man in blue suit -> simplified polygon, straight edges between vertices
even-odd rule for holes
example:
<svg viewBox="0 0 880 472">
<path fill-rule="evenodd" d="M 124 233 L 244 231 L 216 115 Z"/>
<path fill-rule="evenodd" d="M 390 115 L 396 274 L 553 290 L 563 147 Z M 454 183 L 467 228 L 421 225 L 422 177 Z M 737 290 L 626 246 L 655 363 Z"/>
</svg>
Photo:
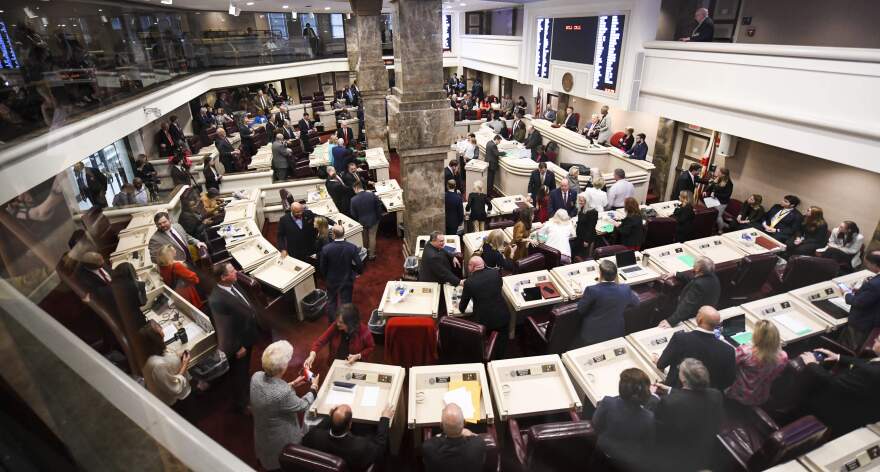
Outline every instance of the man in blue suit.
<svg viewBox="0 0 880 472">
<path fill-rule="evenodd" d="M 447 189 L 445 195 L 445 227 L 447 236 L 457 234 L 458 229 L 464 221 L 464 214 L 463 201 L 461 195 L 456 191 L 456 185 L 455 180 L 447 180 Z"/>
<path fill-rule="evenodd" d="M 339 138 L 336 144 L 332 149 L 332 156 L 333 160 L 332 164 L 334 167 L 343 171 L 348 169 L 348 162 L 355 162 L 355 157 L 351 149 L 347 148 L 345 145 L 345 141 L 343 138 Z"/>
<path fill-rule="evenodd" d="M 617 284 L 617 267 L 613 262 L 605 260 L 599 263 L 600 282 L 585 289 L 581 298 L 578 303 L 578 312 L 582 318 L 579 347 L 590 345 L 625 336 L 624 312 L 627 308 L 638 305 L 639 298 L 628 285 Z"/>
<path fill-rule="evenodd" d="M 567 179 L 563 179 L 560 184 L 559 188 L 555 189 L 550 192 L 550 215 L 554 215 L 558 209 L 565 209 L 570 216 L 575 216 L 576 210 L 577 190 L 570 189 L 570 185 Z"/>
<path fill-rule="evenodd" d="M 336 318 L 337 298 L 340 304 L 351 303 L 355 277 L 355 273 L 360 274 L 363 270 L 362 262 L 359 256 L 358 246 L 343 240 L 345 231 L 341 225 L 334 225 L 332 231 L 334 240 L 324 246 L 319 257 L 319 268 L 326 282 L 328 298 L 328 320 L 331 324 Z"/>
<path fill-rule="evenodd" d="M 631 149 L 627 153 L 628 157 L 638 160 L 646 160 L 648 149 L 648 147 L 645 141 L 646 137 L 645 133 L 640 133 L 636 135 L 636 139 L 635 143 Z"/>
</svg>

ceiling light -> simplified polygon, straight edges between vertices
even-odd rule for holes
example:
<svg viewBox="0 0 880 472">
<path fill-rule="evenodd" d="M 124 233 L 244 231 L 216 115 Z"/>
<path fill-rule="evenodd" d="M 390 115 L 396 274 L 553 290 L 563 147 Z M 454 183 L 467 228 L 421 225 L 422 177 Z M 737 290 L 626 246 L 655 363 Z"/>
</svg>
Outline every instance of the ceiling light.
<svg viewBox="0 0 880 472">
<path fill-rule="evenodd" d="M 104 11 L 101 9 L 96 10 L 99 12 L 100 12 Z"/>
<path fill-rule="evenodd" d="M 466 6 L 466 3 L 460 3 L 459 5 L 463 7 Z"/>
<path fill-rule="evenodd" d="M 171 5 L 173 2 L 173 0 L 160 0 L 161 3 L 167 5 Z"/>
<path fill-rule="evenodd" d="M 290 7 L 287 5 L 283 5 L 282 7 L 283 9 L 287 9 Z"/>
<path fill-rule="evenodd" d="M 325 9 L 323 10 L 329 10 L 332 8 L 328 6 L 323 8 Z"/>
<path fill-rule="evenodd" d="M 246 5 L 249 6 L 253 6 L 254 4 L 254 2 L 247 2 Z"/>
</svg>

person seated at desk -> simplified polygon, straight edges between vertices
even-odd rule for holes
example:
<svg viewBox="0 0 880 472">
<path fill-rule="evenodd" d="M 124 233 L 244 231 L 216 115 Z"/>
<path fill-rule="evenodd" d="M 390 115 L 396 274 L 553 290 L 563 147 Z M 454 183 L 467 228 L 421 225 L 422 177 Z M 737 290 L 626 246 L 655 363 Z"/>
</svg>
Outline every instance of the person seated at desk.
<svg viewBox="0 0 880 472">
<path fill-rule="evenodd" d="M 597 238 L 596 231 L 596 227 L 598 220 L 598 213 L 596 209 L 589 206 L 587 202 L 587 196 L 584 194 L 578 194 L 577 199 L 577 211 L 576 238 L 574 244 L 573 255 L 582 257 L 588 259 L 592 253 L 593 246 Z"/>
<path fill-rule="evenodd" d="M 814 206 L 810 206 L 800 226 L 797 230 L 793 238 L 788 242 L 786 253 L 788 256 L 797 255 L 804 255 L 813 256 L 817 250 L 823 247 L 827 241 L 828 229 L 826 221 L 824 220 L 823 211 L 820 207 Z"/>
<path fill-rule="evenodd" d="M 540 162 L 537 169 L 531 172 L 528 184 L 527 190 L 533 202 L 537 201 L 537 194 L 541 187 L 544 186 L 551 190 L 555 189 L 556 187 L 555 177 L 552 172 L 548 172 L 546 162 Z"/>
<path fill-rule="evenodd" d="M 272 342 L 264 351 L 261 358 L 262 370 L 254 373 L 250 380 L 250 403 L 254 426 L 254 449 L 260 465 L 267 470 L 280 470 L 279 457 L 286 444 L 300 444 L 306 431 L 298 413 L 307 411 L 316 399 L 320 376 L 316 374 L 311 380 L 308 392 L 300 398 L 293 389 L 309 382 L 304 376 L 299 376 L 291 382 L 284 381 L 284 375 L 293 356 L 293 346 L 286 340 Z"/>
<path fill-rule="evenodd" d="M 620 140 L 616 146 L 620 150 L 628 154 L 631 149 L 635 143 L 634 131 L 634 127 L 626 127 L 624 131 L 624 136 Z"/>
<path fill-rule="evenodd" d="M 864 237 L 860 232 L 858 225 L 854 222 L 849 220 L 845 220 L 832 230 L 826 246 L 816 251 L 818 256 L 834 259 L 844 267 L 844 272 L 850 272 L 861 264 L 861 254 L 864 244 Z"/>
<path fill-rule="evenodd" d="M 291 203 L 289 209 L 281 218 L 278 223 L 276 242 L 277 246 L 280 250 L 280 257 L 285 258 L 289 255 L 297 260 L 307 261 L 314 252 L 316 234 L 314 213 L 306 208 L 302 203 L 296 202 L 290 197 Z"/>
<path fill-rule="evenodd" d="M 551 123 L 555 123 L 555 122 L 557 118 L 557 113 L 549 104 L 546 110 L 543 115 L 544 119 L 551 122 Z"/>
<path fill-rule="evenodd" d="M 598 434 L 597 446 L 611 462 L 622 470 L 646 470 L 649 462 L 647 454 L 653 447 L 655 439 L 655 419 L 653 411 L 644 407 L 652 397 L 650 378 L 639 368 L 629 368 L 620 372 L 619 381 L 618 396 L 606 396 L 598 402 L 596 410 L 592 418 L 592 423 Z"/>
<path fill-rule="evenodd" d="M 679 365 L 685 358 L 694 358 L 703 363 L 711 375 L 711 383 L 712 387 L 722 391 L 731 386 L 736 378 L 736 355 L 734 349 L 726 342 L 715 337 L 714 330 L 721 324 L 721 316 L 715 308 L 707 305 L 700 308 L 696 317 L 697 329 L 689 332 L 681 331 L 674 333 L 666 348 L 656 361 L 657 367 L 662 371 L 669 367 L 665 384 L 674 388 L 680 386 L 678 373 Z"/>
<path fill-rule="evenodd" d="M 638 203 L 634 198 L 630 197 L 625 200 L 624 207 L 626 215 L 621 221 L 613 221 L 612 224 L 616 227 L 620 240 L 620 244 L 632 250 L 638 250 L 641 245 L 644 233 L 644 226 L 642 216 Z"/>
<path fill-rule="evenodd" d="M 643 133 L 637 133 L 634 145 L 626 152 L 627 156 L 633 159 L 638 160 L 647 160 L 648 147 L 646 143 L 646 135 Z"/>
<path fill-rule="evenodd" d="M 354 162 L 356 158 L 352 150 L 346 147 L 343 138 L 338 138 L 331 152 L 332 156 L 332 165 L 339 169 L 347 169 L 349 162 Z"/>
<path fill-rule="evenodd" d="M 662 396 L 653 408 L 656 422 L 656 461 L 654 465 L 661 470 L 693 472 L 706 469 L 711 459 L 714 443 L 723 419 L 723 397 L 720 391 L 712 387 L 711 371 L 698 359 L 684 358 L 677 372 L 676 382 L 682 388 L 674 388 L 661 384 L 656 385 L 657 393 Z"/>
<path fill-rule="evenodd" d="M 612 261 L 604 260 L 599 263 L 599 283 L 585 288 L 577 306 L 578 313 L 582 319 L 580 330 L 579 343 L 576 347 L 582 347 L 625 336 L 624 311 L 639 304 L 639 298 L 628 285 L 617 284 L 618 272 L 617 267 Z"/>
<path fill-rule="evenodd" d="M 735 350 L 736 376 L 734 383 L 725 390 L 725 396 L 741 404 L 749 406 L 760 406 L 768 401 L 772 383 L 784 370 L 788 361 L 788 355 L 781 347 L 780 334 L 775 324 L 768 320 L 759 320 L 754 327 L 751 342 L 739 345 Z"/>
<path fill-rule="evenodd" d="M 434 231 L 430 234 L 428 243 L 425 245 L 419 266 L 419 282 L 427 282 L 446 283 L 455 286 L 459 285 L 463 281 L 453 272 L 453 268 L 460 269 L 461 265 L 458 259 L 445 250 L 445 239 L 444 234 L 438 231 Z"/>
<path fill-rule="evenodd" d="M 464 221 L 464 203 L 461 196 L 456 190 L 456 180 L 446 180 L 445 205 L 445 226 L 446 234 L 458 234 L 458 229 Z"/>
<path fill-rule="evenodd" d="M 479 472 L 483 470 L 486 453 L 485 442 L 465 427 L 463 414 L 459 406 L 453 402 L 443 408 L 441 419 L 442 434 L 431 438 L 422 444 L 422 460 L 425 467 L 425 472 Z"/>
<path fill-rule="evenodd" d="M 171 288 L 183 298 L 195 307 L 201 311 L 204 307 L 205 303 L 198 292 L 196 288 L 200 282 L 198 275 L 189 269 L 183 261 L 174 260 L 175 250 L 173 246 L 169 244 L 163 246 L 159 251 L 157 263 L 163 283 Z"/>
<path fill-rule="evenodd" d="M 473 190 L 468 196 L 467 202 L 464 210 L 469 213 L 469 219 L 473 225 L 474 231 L 484 231 L 488 220 L 487 213 L 491 211 L 492 206 L 488 196 L 484 193 L 482 181 L 477 180 L 473 184 Z"/>
<path fill-rule="evenodd" d="M 578 118 L 579 117 L 575 116 L 573 108 L 569 106 L 570 107 L 566 107 L 566 114 L 562 124 L 566 128 L 572 131 L 577 132 L 578 126 Z"/>
<path fill-rule="evenodd" d="M 762 205 L 762 196 L 759 194 L 752 194 L 745 201 L 739 214 L 729 227 L 730 231 L 740 230 L 750 228 L 759 228 L 763 219 L 765 214 L 765 210 Z"/>
<path fill-rule="evenodd" d="M 503 270 L 512 271 L 513 267 L 513 262 L 504 256 L 509 252 L 508 244 L 504 240 L 504 232 L 500 229 L 494 229 L 486 237 L 481 248 L 481 256 L 487 267 L 496 268 Z"/>
<path fill-rule="evenodd" d="M 635 193 L 633 184 L 626 179 L 626 175 L 623 169 L 618 168 L 614 170 L 614 175 L 616 182 L 608 189 L 607 194 L 608 203 L 606 209 L 610 210 L 624 207 L 626 199 L 634 197 Z"/>
<path fill-rule="evenodd" d="M 125 183 L 122 187 L 121 192 L 117 193 L 114 197 L 112 203 L 112 207 L 118 207 L 130 205 L 134 205 L 138 204 L 135 198 L 135 189 L 133 184 L 129 183 Z"/>
<path fill-rule="evenodd" d="M 142 369 L 142 373 L 146 389 L 168 406 L 174 406 L 179 402 L 188 398 L 191 392 L 191 378 L 188 372 L 190 361 L 190 354 L 188 350 L 184 350 L 179 356 L 166 347 L 163 330 L 160 324 L 154 320 L 149 320 L 139 331 L 142 348 L 147 359 Z M 180 413 L 185 409 L 178 405 L 175 409 Z"/>
<path fill-rule="evenodd" d="M 831 429 L 832 436 L 837 437 L 856 429 L 880 420 L 880 404 L 877 400 L 880 396 L 880 337 L 874 339 L 871 349 L 876 357 L 869 360 L 859 359 L 834 353 L 826 349 L 819 348 L 812 352 L 804 352 L 800 357 L 806 367 L 806 373 L 809 384 L 807 390 L 807 411 L 813 414 Z M 832 371 L 825 370 L 816 358 L 815 351 L 825 355 L 825 363 L 833 364 L 836 368 Z"/>
<path fill-rule="evenodd" d="M 516 261 L 528 256 L 528 247 L 530 243 L 530 236 L 532 229 L 532 224 L 534 217 L 534 209 L 530 207 L 519 209 L 517 220 L 513 227 L 513 234 L 510 246 L 513 252 L 511 259 Z"/>
<path fill-rule="evenodd" d="M 786 243 L 793 239 L 795 234 L 801 226 L 803 216 L 796 209 L 801 200 L 795 195 L 785 195 L 781 203 L 772 206 L 770 210 L 766 213 L 759 228 L 773 237 L 780 242 Z"/>
<path fill-rule="evenodd" d="M 591 144 L 595 142 L 598 138 L 599 132 L 599 114 L 592 114 L 590 119 L 586 126 L 582 129 L 581 133 Z"/>
<path fill-rule="evenodd" d="M 668 317 L 659 323 L 659 327 L 668 328 L 674 326 L 687 319 L 694 317 L 703 305 L 716 306 L 720 297 L 721 289 L 719 280 L 715 273 L 715 266 L 713 261 L 705 257 L 698 257 L 694 260 L 693 269 L 693 276 L 689 275 L 685 272 L 679 272 L 675 274 L 665 274 L 660 278 L 665 281 L 674 277 L 678 282 L 686 284 L 680 293 L 675 311 Z"/>
<path fill-rule="evenodd" d="M 207 191 L 201 193 L 200 199 L 206 215 L 209 217 L 213 217 L 222 212 L 224 203 L 217 188 L 208 188 Z"/>
<path fill-rule="evenodd" d="M 847 324 L 843 329 L 838 339 L 843 345 L 855 351 L 859 351 L 866 341 L 872 330 L 880 326 L 880 278 L 876 275 L 880 270 L 880 251 L 872 251 L 865 257 L 865 268 L 875 274 L 862 282 L 861 286 L 855 289 L 845 285 L 841 288 L 844 293 L 845 302 L 850 305 L 850 309 Z"/>
<path fill-rule="evenodd" d="M 357 436 L 351 433 L 352 417 L 351 406 L 343 404 L 332 408 L 328 417 L 324 418 L 318 425 L 310 430 L 303 439 L 304 446 L 337 456 L 343 459 L 351 472 L 364 472 L 371 466 L 382 459 L 388 446 L 388 439 L 390 420 L 394 415 L 395 411 L 394 406 L 389 404 L 383 410 L 375 433 L 369 436 Z"/>
<path fill-rule="evenodd" d="M 560 187 L 551 191 L 550 194 L 550 205 L 549 212 L 554 215 L 560 209 L 565 211 L 568 215 L 570 217 L 574 215 L 576 211 L 575 204 L 576 206 L 577 190 L 571 188 L 568 179 L 563 179 L 560 183 Z"/>
<path fill-rule="evenodd" d="M 693 239 L 695 211 L 692 204 L 693 198 L 693 193 L 689 191 L 684 190 L 679 193 L 679 205 L 673 210 L 672 218 L 676 220 L 676 242 L 685 242 Z"/>
<path fill-rule="evenodd" d="M 560 207 L 553 215 L 538 231 L 538 241 L 543 240 L 545 244 L 559 251 L 562 256 L 560 262 L 563 265 L 570 263 L 571 259 L 571 245 L 569 239 L 571 234 L 572 226 L 568 212 Z"/>
<path fill-rule="evenodd" d="M 324 347 L 329 345 L 328 365 L 332 364 L 333 360 L 343 360 L 350 365 L 360 361 L 368 361 L 375 346 L 373 338 L 366 324 L 362 322 L 356 306 L 351 303 L 341 305 L 335 317 L 335 321 L 331 323 L 318 339 L 312 343 L 310 353 L 303 363 L 304 368 L 311 370 L 318 354 Z"/>
</svg>

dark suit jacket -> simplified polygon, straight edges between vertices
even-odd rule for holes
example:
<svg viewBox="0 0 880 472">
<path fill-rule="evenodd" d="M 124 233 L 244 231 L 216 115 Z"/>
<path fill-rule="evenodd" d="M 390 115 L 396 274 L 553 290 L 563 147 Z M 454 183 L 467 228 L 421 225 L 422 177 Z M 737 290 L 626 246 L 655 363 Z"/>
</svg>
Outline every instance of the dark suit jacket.
<svg viewBox="0 0 880 472">
<path fill-rule="evenodd" d="M 469 213 L 470 220 L 475 221 L 485 221 L 488 219 L 487 212 L 491 211 L 492 206 L 488 196 L 484 193 L 470 193 L 468 196 L 468 200 L 465 208 Z"/>
<path fill-rule="evenodd" d="M 328 179 L 326 182 L 326 188 L 338 210 L 346 215 L 350 215 L 350 204 L 354 194 L 352 188 L 342 183 L 335 179 Z"/>
<path fill-rule="evenodd" d="M 792 239 L 797 231 L 799 230 L 804 216 L 795 208 L 780 220 L 775 227 L 778 232 L 769 234 L 779 241 L 785 243 Z M 776 204 L 771 207 L 764 217 L 763 222 L 769 225 L 776 214 L 783 210 L 782 205 Z M 760 229 L 763 229 L 763 225 L 758 225 Z"/>
<path fill-rule="evenodd" d="M 820 420 L 831 428 L 834 435 L 841 435 L 860 427 L 880 420 L 880 402 L 876 401 L 880 393 L 880 362 L 871 362 L 842 355 L 838 363 L 839 371 L 836 375 L 817 364 L 807 365 L 807 371 L 813 383 L 808 400 L 810 411 Z"/>
<path fill-rule="evenodd" d="M 598 404 L 591 421 L 598 433 L 597 445 L 614 463 L 622 466 L 621 470 L 642 470 L 638 465 L 640 458 L 646 457 L 646 452 L 652 448 L 655 437 L 655 421 L 653 412 L 636 403 L 626 401 L 618 396 L 605 396 Z"/>
<path fill-rule="evenodd" d="M 647 144 L 643 141 L 632 146 L 632 147 L 627 154 L 633 159 L 642 160 L 646 160 L 648 149 Z"/>
<path fill-rule="evenodd" d="M 680 206 L 675 209 L 672 216 L 676 221 L 676 241 L 681 242 L 687 241 L 693 238 L 693 222 L 695 215 L 692 205 L 688 205 L 684 206 Z"/>
<path fill-rule="evenodd" d="M 203 168 L 203 174 L 205 181 L 205 188 L 207 189 L 214 188 L 219 190 L 220 184 L 220 180 L 221 176 L 218 171 L 216 178 L 213 172 L 207 168 Z"/>
<path fill-rule="evenodd" d="M 620 236 L 620 244 L 629 247 L 640 247 L 643 238 L 644 226 L 640 215 L 633 215 L 631 216 L 627 216 L 621 221 L 621 225 L 617 229 Z"/>
<path fill-rule="evenodd" d="M 85 187 L 80 187 L 81 196 L 88 199 L 93 205 L 102 202 L 106 206 L 106 199 L 105 194 L 107 187 L 107 179 L 105 175 L 98 170 L 92 167 L 85 167 L 82 172 Z M 74 172 L 75 180 L 78 174 Z M 79 179 L 76 184 L 79 186 Z"/>
<path fill-rule="evenodd" d="M 530 175 L 528 186 L 528 191 L 533 200 L 536 200 L 536 196 L 542 185 L 546 185 L 552 192 L 556 187 L 556 183 L 554 174 L 548 170 L 545 173 L 543 181 L 540 176 L 540 172 L 537 168 Z"/>
<path fill-rule="evenodd" d="M 456 192 L 445 191 L 445 223 L 447 231 L 447 234 L 453 234 L 454 231 L 450 232 L 450 230 L 458 228 L 464 220 L 464 214 L 463 201 L 461 195 Z"/>
<path fill-rule="evenodd" d="M 502 282 L 499 269 L 485 268 L 471 273 L 464 283 L 462 294 L 459 304 L 459 309 L 463 314 L 471 299 L 474 303 L 474 319 L 490 330 L 503 330 L 508 326 L 510 314 L 503 298 L 502 291 Z"/>
<path fill-rule="evenodd" d="M 671 195 L 671 199 L 678 199 L 680 192 L 685 190 L 693 192 L 695 191 L 696 185 L 699 181 L 699 180 L 695 178 L 692 180 L 690 172 L 686 170 L 679 175 L 677 179 Z"/>
<path fill-rule="evenodd" d="M 566 117 L 563 126 L 573 131 L 577 132 L 578 128 L 578 123 L 577 118 L 574 113 Z"/>
<path fill-rule="evenodd" d="M 676 332 L 658 360 L 657 365 L 661 370 L 670 367 L 665 384 L 674 388 L 681 386 L 678 376 L 678 365 L 686 358 L 693 358 L 699 360 L 705 365 L 709 372 L 712 387 L 722 391 L 734 383 L 736 372 L 735 351 L 729 344 L 715 338 L 714 334 L 698 330 L 688 332 Z"/>
<path fill-rule="evenodd" d="M 720 391 L 712 388 L 701 391 L 675 389 L 661 399 L 654 409 L 657 431 L 657 453 L 661 460 L 660 469 L 692 472 L 707 467 L 712 454 L 716 435 L 719 431 L 723 417 L 723 397 Z"/>
<path fill-rule="evenodd" d="M 513 261 L 506 258 L 504 256 L 501 252 L 495 249 L 487 243 L 483 243 L 481 250 L 482 254 L 481 255 L 485 263 L 486 267 L 495 268 L 511 271 L 513 270 Z"/>
<path fill-rule="evenodd" d="M 712 19 L 707 16 L 702 23 L 697 26 L 690 36 L 690 40 L 694 42 L 712 42 L 714 38 L 714 23 Z"/>
<path fill-rule="evenodd" d="M 349 432 L 345 436 L 338 438 L 330 436 L 330 417 L 323 419 L 318 425 L 310 430 L 304 437 L 302 442 L 304 446 L 334 455 L 343 459 L 352 472 L 362 472 L 381 459 L 385 453 L 388 444 L 389 418 L 380 418 L 375 435 L 369 436 L 356 436 Z"/>
<path fill-rule="evenodd" d="M 336 134 L 337 138 L 347 139 L 347 145 L 352 146 L 355 144 L 355 136 L 351 128 L 339 128 Z"/>
<path fill-rule="evenodd" d="M 592 208 L 591 208 L 584 213 L 577 213 L 578 218 L 576 226 L 576 237 L 579 242 L 593 242 L 596 238 L 596 227 L 598 220 L 598 211 Z"/>
<path fill-rule="evenodd" d="M 345 185 L 353 189 L 356 182 L 361 182 L 361 189 L 366 189 L 366 182 L 357 171 L 351 173 L 346 171 L 346 172 L 341 173 L 341 176 Z"/>
<path fill-rule="evenodd" d="M 116 305 L 111 285 L 107 283 L 101 278 L 86 268 L 84 265 L 80 264 L 76 272 L 76 279 L 81 285 L 82 290 L 86 293 L 90 294 L 90 298 L 110 314 L 115 314 L 115 309 Z M 112 277 L 112 272 L 109 265 L 105 265 L 104 268 L 108 276 Z"/>
<path fill-rule="evenodd" d="M 463 189 L 463 181 L 461 171 L 456 175 L 448 166 L 444 168 L 444 189 L 446 183 L 450 180 L 455 181 L 457 190 L 462 191 Z"/>
<path fill-rule="evenodd" d="M 257 327 L 254 313 L 259 309 L 258 305 L 241 286 L 236 283 L 234 286 L 239 293 L 244 296 L 248 303 L 243 302 L 240 298 L 236 297 L 219 287 L 214 288 L 208 299 L 208 303 L 212 314 L 218 342 L 218 348 L 228 356 L 233 356 L 241 347 L 250 348 L 257 338 Z"/>
<path fill-rule="evenodd" d="M 430 439 L 422 444 L 422 459 L 425 466 L 425 472 L 480 472 L 483 468 L 486 453 L 484 440 L 477 436 L 450 438 L 443 436 L 438 436 Z"/>
<path fill-rule="evenodd" d="M 695 278 L 688 274 L 679 272 L 675 275 L 679 281 L 686 284 L 680 293 L 675 311 L 666 320 L 670 325 L 674 326 L 683 321 L 695 316 L 700 307 L 705 305 L 716 306 L 720 297 L 721 288 L 719 280 L 716 274 L 708 274 Z"/>
<path fill-rule="evenodd" d="M 526 138 L 526 127 L 525 123 L 521 120 L 514 120 L 511 131 L 513 139 L 519 142 L 524 142 Z"/>
<path fill-rule="evenodd" d="M 338 286 L 348 284 L 353 284 L 355 277 L 355 273 L 361 274 L 363 270 L 362 262 L 359 256 L 359 251 L 358 247 L 351 243 L 343 240 L 339 241 L 334 240 L 324 246 L 321 251 L 319 268 L 321 273 L 324 277 L 328 286 Z"/>
<path fill-rule="evenodd" d="M 184 185 L 195 186 L 195 182 L 190 174 L 187 170 L 182 170 L 177 166 L 171 166 L 170 171 L 172 181 L 174 185 Z"/>
<path fill-rule="evenodd" d="M 485 148 L 486 160 L 489 165 L 488 170 L 497 171 L 499 164 L 499 151 L 497 145 L 493 139 L 487 142 Z"/>
<path fill-rule="evenodd" d="M 276 132 L 282 134 L 285 141 L 294 139 L 296 138 L 295 131 L 292 127 L 282 127 Z"/>
<path fill-rule="evenodd" d="M 532 160 L 536 160 L 537 147 L 543 144 L 542 134 L 536 129 L 533 129 L 532 133 L 528 135 L 524 143 L 524 147 L 531 150 L 531 156 Z"/>
<path fill-rule="evenodd" d="M 623 314 L 626 309 L 639 304 L 639 298 L 628 285 L 624 285 L 613 282 L 600 282 L 600 283 L 586 288 L 578 303 L 578 312 L 582 319 L 580 334 L 580 347 L 590 345 L 620 337 L 625 335 Z"/>
<path fill-rule="evenodd" d="M 343 146 L 336 145 L 332 149 L 333 165 L 340 173 L 346 171 L 349 162 L 355 160 L 355 156 L 351 150 Z"/>
<path fill-rule="evenodd" d="M 298 127 L 300 132 L 304 135 L 308 133 L 308 132 L 312 127 L 312 123 L 309 121 L 304 120 L 306 119 L 300 119 L 298 123 Z"/>
<path fill-rule="evenodd" d="M 315 252 L 315 245 L 316 231 L 314 227 L 314 214 L 309 210 L 304 210 L 302 219 L 303 223 L 302 230 L 298 227 L 290 212 L 286 212 L 279 221 L 276 240 L 277 247 L 287 251 L 291 257 L 301 260 L 306 261 L 311 254 Z"/>
<path fill-rule="evenodd" d="M 173 155 L 173 150 L 176 146 L 172 131 L 169 127 L 168 135 L 172 135 L 170 139 L 162 129 L 160 129 L 156 132 L 155 141 L 157 152 L 160 157 L 164 157 Z M 166 145 L 163 149 L 162 145 Z"/>
<path fill-rule="evenodd" d="M 357 221 L 365 228 L 370 228 L 377 224 L 380 220 L 382 215 L 382 206 L 381 201 L 373 192 L 367 191 L 363 191 L 356 194 L 351 200 L 350 205 L 351 217 Z"/>
<path fill-rule="evenodd" d="M 220 160 L 225 169 L 226 173 L 239 171 L 238 170 L 232 154 L 235 150 L 231 143 L 226 139 L 217 139 L 214 143 L 218 151 Z"/>
<path fill-rule="evenodd" d="M 863 283 L 862 287 L 854 293 L 846 295 L 845 300 L 851 307 L 848 318 L 848 322 L 852 327 L 861 331 L 869 332 L 875 327 L 880 326 L 880 276 L 875 276 Z"/>
<path fill-rule="evenodd" d="M 455 286 L 459 284 L 460 280 L 452 271 L 452 256 L 442 249 L 437 249 L 428 242 L 424 248 L 419 267 L 419 282 L 428 282 L 447 283 Z"/>
<path fill-rule="evenodd" d="M 182 211 L 178 217 L 178 222 L 184 229 L 186 233 L 201 240 L 204 239 L 204 232 L 206 228 L 203 223 L 203 217 L 198 214 L 191 211 Z"/>
<path fill-rule="evenodd" d="M 550 200 L 550 216 L 554 215 L 558 209 L 565 209 L 570 216 L 574 216 L 576 212 L 577 191 L 573 189 L 569 189 L 567 200 L 563 204 L 563 196 L 561 187 L 551 191 L 549 196 Z"/>
<path fill-rule="evenodd" d="M 169 127 L 169 132 L 171 133 L 172 139 L 176 142 L 185 141 L 185 135 L 182 129 L 179 124 L 171 124 Z"/>
</svg>

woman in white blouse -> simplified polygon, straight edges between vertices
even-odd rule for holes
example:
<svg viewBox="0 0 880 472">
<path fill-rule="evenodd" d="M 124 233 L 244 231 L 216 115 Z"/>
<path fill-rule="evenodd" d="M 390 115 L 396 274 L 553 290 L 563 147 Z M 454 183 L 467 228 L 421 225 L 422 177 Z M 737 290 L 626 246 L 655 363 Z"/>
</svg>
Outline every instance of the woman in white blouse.
<svg viewBox="0 0 880 472">
<path fill-rule="evenodd" d="M 539 239 L 549 246 L 559 250 L 563 257 L 561 262 L 565 264 L 569 263 L 571 259 L 571 246 L 569 240 L 572 230 L 572 226 L 569 215 L 565 209 L 559 209 L 538 231 Z"/>
<path fill-rule="evenodd" d="M 191 392 L 190 377 L 187 371 L 189 366 L 190 358 L 189 352 L 185 351 L 179 356 L 166 349 L 162 327 L 154 320 L 150 320 L 140 331 L 145 352 L 148 358 L 142 370 L 146 388 L 163 402 L 170 406 L 187 397 Z"/>
<path fill-rule="evenodd" d="M 837 227 L 833 229 L 829 238 L 827 246 L 817 251 L 823 256 L 834 259 L 842 263 L 849 263 L 851 268 L 858 267 L 861 263 L 861 250 L 864 244 L 864 238 L 855 222 L 846 220 L 841 223 Z"/>
<path fill-rule="evenodd" d="M 596 172 L 593 175 L 592 186 L 586 188 L 585 193 L 587 201 L 587 205 L 591 208 L 597 209 L 595 210 L 601 213 L 608 204 L 608 200 L 607 193 L 603 190 L 605 186 L 605 182 L 600 173 Z"/>
</svg>

